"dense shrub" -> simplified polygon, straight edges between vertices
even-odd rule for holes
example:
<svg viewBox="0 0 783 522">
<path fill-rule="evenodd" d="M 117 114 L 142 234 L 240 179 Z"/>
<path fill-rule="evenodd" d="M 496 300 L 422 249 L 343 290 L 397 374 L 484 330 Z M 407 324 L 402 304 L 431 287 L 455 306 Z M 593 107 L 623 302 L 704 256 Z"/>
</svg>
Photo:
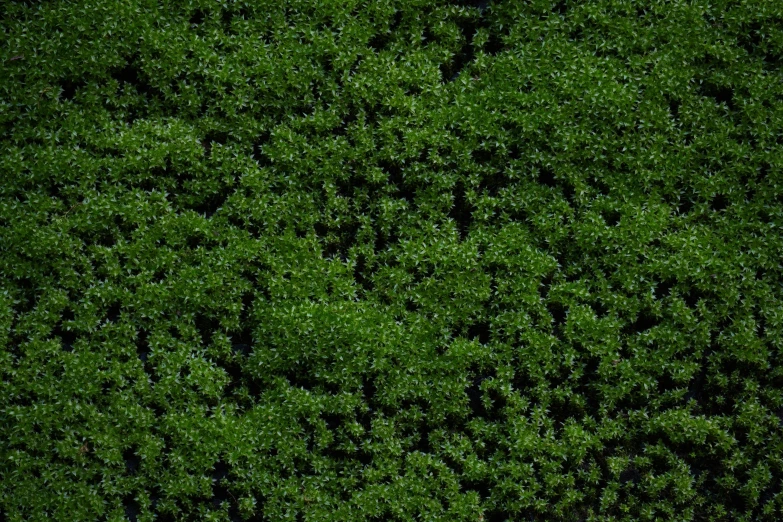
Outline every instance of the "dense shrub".
<svg viewBox="0 0 783 522">
<path fill-rule="evenodd" d="M 1 14 L 0 153 L 0 520 L 175 520 L 496 521 L 779 520 L 783 515 L 783 287 L 783 3 L 773 0 L 700 2 L 391 0 L 185 1 L 119 0 L 5 2 Z"/>
</svg>

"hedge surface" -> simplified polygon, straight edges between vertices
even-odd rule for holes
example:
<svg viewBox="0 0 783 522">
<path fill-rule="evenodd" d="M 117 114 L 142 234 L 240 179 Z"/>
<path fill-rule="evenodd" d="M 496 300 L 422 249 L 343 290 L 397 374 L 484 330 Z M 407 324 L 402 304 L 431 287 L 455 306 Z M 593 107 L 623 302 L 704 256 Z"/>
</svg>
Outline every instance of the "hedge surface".
<svg viewBox="0 0 783 522">
<path fill-rule="evenodd" d="M 288 0 L 284 1 L 130 0 L 3 1 L 0 45 L 0 520 L 73 521 L 512 521 L 781 520 L 783 516 L 783 3 L 777 0 L 645 1 Z"/>
</svg>

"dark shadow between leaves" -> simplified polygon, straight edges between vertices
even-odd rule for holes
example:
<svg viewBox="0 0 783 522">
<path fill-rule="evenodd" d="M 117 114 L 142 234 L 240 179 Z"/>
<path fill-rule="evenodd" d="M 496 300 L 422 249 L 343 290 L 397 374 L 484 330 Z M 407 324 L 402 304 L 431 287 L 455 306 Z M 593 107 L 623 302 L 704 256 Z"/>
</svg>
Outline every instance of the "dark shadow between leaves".
<svg viewBox="0 0 783 522">
<path fill-rule="evenodd" d="M 130 474 L 134 474 L 138 471 L 141 464 L 141 459 L 135 452 L 133 448 L 128 448 L 123 454 L 123 459 L 125 463 L 126 471 Z"/>
<path fill-rule="evenodd" d="M 733 111 L 736 109 L 733 98 L 734 96 L 734 92 L 730 87 L 720 86 L 710 81 L 703 81 L 698 88 L 698 91 L 701 96 L 712 98 L 714 99 L 716 104 L 721 105 L 725 104 L 729 111 Z"/>
<path fill-rule="evenodd" d="M 480 345 L 485 345 L 490 342 L 491 334 L 490 323 L 485 322 L 472 323 L 468 328 L 467 335 L 468 339 L 477 341 Z"/>
<path fill-rule="evenodd" d="M 388 31 L 385 31 L 377 33 L 369 40 L 368 47 L 379 53 L 385 49 L 392 38 L 392 36 L 399 26 L 402 19 L 402 11 L 397 10 L 392 17 Z"/>
<path fill-rule="evenodd" d="M 450 210 L 448 216 L 455 222 L 460 241 L 464 241 L 467 237 L 472 221 L 472 209 L 465 196 L 464 189 L 460 183 L 455 187 L 454 202 Z"/>
<path fill-rule="evenodd" d="M 86 86 L 86 81 L 83 79 L 69 79 L 62 81 L 60 85 L 61 89 L 60 95 L 60 99 L 66 101 L 70 101 L 74 99 L 77 92 L 81 89 Z"/>
<path fill-rule="evenodd" d="M 546 166 L 542 166 L 538 171 L 537 180 L 540 183 L 548 187 L 553 188 L 557 186 L 557 181 L 554 172 L 551 167 Z"/>
<path fill-rule="evenodd" d="M 729 203 L 728 199 L 725 195 L 721 194 L 716 194 L 712 199 L 710 205 L 712 212 L 719 212 L 724 210 L 728 207 Z"/>
<path fill-rule="evenodd" d="M 140 509 L 139 503 L 132 497 L 128 496 L 123 499 L 124 511 L 126 518 L 131 522 L 137 522 Z"/>
<path fill-rule="evenodd" d="M 655 327 L 660 323 L 659 319 L 654 316 L 647 311 L 643 311 L 631 322 L 625 324 L 622 329 L 622 333 L 627 336 L 643 333 L 648 330 Z"/>
</svg>

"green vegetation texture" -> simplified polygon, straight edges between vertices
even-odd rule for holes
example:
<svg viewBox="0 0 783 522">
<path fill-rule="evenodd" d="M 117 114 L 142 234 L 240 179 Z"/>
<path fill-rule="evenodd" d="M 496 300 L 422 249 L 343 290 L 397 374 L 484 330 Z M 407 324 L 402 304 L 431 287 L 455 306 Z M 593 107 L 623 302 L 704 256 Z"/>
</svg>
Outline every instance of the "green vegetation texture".
<svg viewBox="0 0 783 522">
<path fill-rule="evenodd" d="M 343 0 L 220 1 L 208 0 L 0 0 L 0 521 L 24 521 L 590 521 L 779 521 L 783 516 L 783 4 L 778 0 L 577 1 Z"/>
</svg>

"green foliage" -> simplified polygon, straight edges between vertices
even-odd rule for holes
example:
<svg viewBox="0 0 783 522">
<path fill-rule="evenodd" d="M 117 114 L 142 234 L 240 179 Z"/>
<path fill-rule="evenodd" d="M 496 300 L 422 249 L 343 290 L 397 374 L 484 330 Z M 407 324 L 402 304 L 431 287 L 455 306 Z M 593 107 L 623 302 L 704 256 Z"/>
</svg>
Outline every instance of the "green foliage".
<svg viewBox="0 0 783 522">
<path fill-rule="evenodd" d="M 721 521 L 780 520 L 783 515 L 783 136 L 783 2 L 529 1 L 410 0 L 253 2 L 249 1 L 53 0 L 3 3 L 0 90 L 0 520 L 176 520 Z"/>
</svg>

